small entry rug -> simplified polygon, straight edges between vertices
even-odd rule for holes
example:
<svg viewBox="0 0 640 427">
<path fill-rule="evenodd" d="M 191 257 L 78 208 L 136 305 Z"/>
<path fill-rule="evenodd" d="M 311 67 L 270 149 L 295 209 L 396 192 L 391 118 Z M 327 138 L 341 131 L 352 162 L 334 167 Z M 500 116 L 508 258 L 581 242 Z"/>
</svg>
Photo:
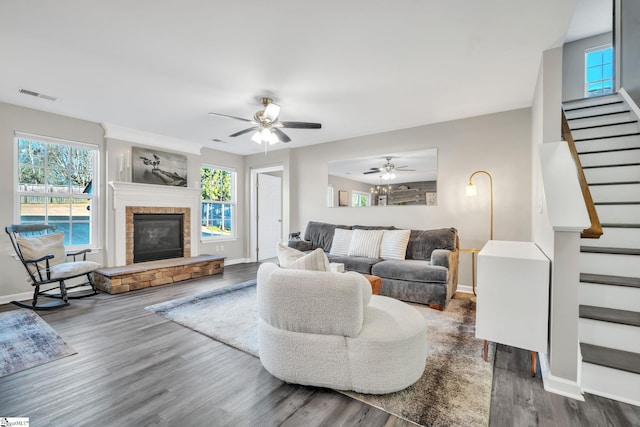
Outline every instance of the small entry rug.
<svg viewBox="0 0 640 427">
<path fill-rule="evenodd" d="M 483 341 L 475 338 L 475 304 L 470 295 L 458 293 L 443 313 L 417 304 L 411 304 L 428 320 L 428 353 L 425 371 L 421 379 L 405 390 L 383 395 L 370 395 L 340 391 L 349 396 L 419 425 L 432 426 L 487 426 L 489 419 L 495 345 L 490 345 L 489 362 L 482 360 Z M 257 357 L 257 324 L 256 281 L 252 280 L 223 288 L 150 306 L 145 308 L 182 325 Z"/>
<path fill-rule="evenodd" d="M 75 350 L 70 346 L 39 316 L 31 310 L 20 309 L 0 313 L 0 377 L 31 368 L 58 359 L 75 354 Z"/>
</svg>

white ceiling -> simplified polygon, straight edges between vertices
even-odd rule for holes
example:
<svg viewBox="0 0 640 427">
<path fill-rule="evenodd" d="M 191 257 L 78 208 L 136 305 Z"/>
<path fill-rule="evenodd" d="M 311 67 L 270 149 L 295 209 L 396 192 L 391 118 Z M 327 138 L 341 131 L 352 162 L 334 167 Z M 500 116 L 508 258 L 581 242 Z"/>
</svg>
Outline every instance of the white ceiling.
<svg viewBox="0 0 640 427">
<path fill-rule="evenodd" d="M 282 107 L 280 120 L 322 122 L 322 130 L 287 130 L 293 141 L 269 149 L 295 147 L 530 106 L 542 51 L 563 44 L 577 0 L 466 0 L 444 1 L 420 0 L 333 0 L 314 2 L 279 0 L 269 3 L 252 0 L 222 1 L 200 0 L 114 0 L 95 2 L 80 0 L 22 0 L 0 2 L 0 101 L 173 138 L 239 154 L 259 153 L 263 148 L 250 141 L 251 133 L 232 139 L 227 135 L 247 127 L 244 122 L 206 115 L 211 111 L 249 118 L 260 108 L 259 98 L 268 94 Z M 54 102 L 17 93 L 21 87 L 58 98 Z M 211 142 L 215 138 L 233 142 Z"/>
</svg>

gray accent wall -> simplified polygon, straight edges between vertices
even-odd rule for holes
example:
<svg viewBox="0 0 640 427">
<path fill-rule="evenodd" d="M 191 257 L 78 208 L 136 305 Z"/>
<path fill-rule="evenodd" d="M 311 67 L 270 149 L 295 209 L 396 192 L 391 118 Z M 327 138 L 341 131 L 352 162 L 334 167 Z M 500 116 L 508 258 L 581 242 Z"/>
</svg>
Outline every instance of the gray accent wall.
<svg viewBox="0 0 640 427">
<path fill-rule="evenodd" d="M 498 240 L 530 240 L 531 182 L 531 113 L 529 108 L 509 111 L 343 140 L 291 150 L 292 197 L 291 232 L 299 231 L 303 232 L 308 221 L 320 221 L 343 224 L 382 225 L 393 225 L 400 228 L 425 229 L 456 227 L 459 231 L 461 248 L 481 248 L 489 238 L 489 180 L 482 173 L 473 178 L 478 190 L 478 197 L 467 198 L 464 191 L 470 175 L 479 168 L 488 171 L 493 175 L 494 195 L 494 238 Z M 387 153 L 389 151 L 408 151 L 428 148 L 438 148 L 438 206 L 379 206 L 367 208 L 327 208 L 326 192 L 329 161 Z M 471 285 L 471 261 L 468 254 L 461 254 L 460 284 Z"/>
<path fill-rule="evenodd" d="M 0 158 L 0 199 L 2 203 L 0 207 L 0 224 L 2 228 L 15 222 L 17 213 L 14 208 L 16 204 L 16 198 L 14 185 L 16 148 L 14 141 L 15 131 L 68 140 L 93 144 L 100 147 L 102 160 L 104 156 L 104 130 L 99 124 L 95 123 L 4 103 L 0 103 L 0 144 L 2 148 L 2 154 Z M 3 274 L 0 278 L 0 296 L 26 293 L 32 295 L 33 289 L 26 281 L 27 276 L 21 263 L 13 255 L 13 249 L 8 238 L 3 230 L 0 239 L 0 270 Z M 95 215 L 99 215 L 102 222 L 106 211 L 103 197 L 106 193 L 105 182 L 105 168 L 101 165 L 99 171 L 99 186 L 94 187 L 100 193 L 97 206 L 92 206 Z M 89 259 L 103 264 L 105 259 L 103 247 L 105 239 L 105 230 L 101 229 L 99 238 L 101 249 L 90 255 Z M 46 103 L 50 101 L 38 100 L 34 103 Z"/>
<path fill-rule="evenodd" d="M 563 48 L 562 71 L 562 101 L 567 101 L 584 98 L 585 90 L 585 51 L 588 49 L 603 46 L 612 43 L 612 32 L 608 32 L 602 34 L 578 40 L 565 44 Z"/>
<path fill-rule="evenodd" d="M 636 0 L 619 0 L 616 5 L 620 9 L 615 11 L 619 16 L 620 27 L 619 40 L 619 45 L 620 57 L 620 71 L 621 87 L 627 91 L 637 105 L 640 105 L 640 50 L 639 46 L 640 42 L 640 1 Z"/>
</svg>

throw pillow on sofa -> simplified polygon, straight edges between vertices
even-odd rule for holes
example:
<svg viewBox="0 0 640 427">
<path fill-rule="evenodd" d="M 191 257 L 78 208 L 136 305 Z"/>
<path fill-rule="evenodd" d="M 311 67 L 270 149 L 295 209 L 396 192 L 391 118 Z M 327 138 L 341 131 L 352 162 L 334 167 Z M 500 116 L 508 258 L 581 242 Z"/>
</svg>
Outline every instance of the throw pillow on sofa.
<svg viewBox="0 0 640 427">
<path fill-rule="evenodd" d="M 287 269 L 292 269 L 318 271 L 331 271 L 329 261 L 322 248 L 318 248 L 307 254 L 279 243 L 278 242 L 277 251 L 280 267 Z"/>
<path fill-rule="evenodd" d="M 406 251 L 410 236 L 411 230 L 386 230 L 383 235 L 380 250 L 380 258 L 387 260 L 404 260 L 406 256 Z"/>
<path fill-rule="evenodd" d="M 330 254 L 340 256 L 344 256 L 348 255 L 353 233 L 353 230 L 349 230 L 337 228 L 334 231 L 334 235 L 330 251 Z"/>
<path fill-rule="evenodd" d="M 370 258 L 378 258 L 380 254 L 380 246 L 384 232 L 384 230 L 370 230 L 354 229 L 348 253 L 348 256 L 356 256 Z"/>
</svg>

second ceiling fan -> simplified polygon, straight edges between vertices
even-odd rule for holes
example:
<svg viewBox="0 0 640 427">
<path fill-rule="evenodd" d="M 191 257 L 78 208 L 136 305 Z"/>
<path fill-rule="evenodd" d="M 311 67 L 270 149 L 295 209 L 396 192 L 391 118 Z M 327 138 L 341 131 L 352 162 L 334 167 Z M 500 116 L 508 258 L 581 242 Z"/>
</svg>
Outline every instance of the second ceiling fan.
<svg viewBox="0 0 640 427">
<path fill-rule="evenodd" d="M 250 132 L 254 132 L 251 138 L 254 142 L 261 144 L 264 142 L 270 145 L 280 142 L 288 143 L 292 139 L 280 129 L 283 128 L 314 129 L 321 129 L 321 123 L 282 121 L 278 119 L 280 111 L 280 106 L 274 103 L 272 99 L 267 97 L 262 97 L 261 102 L 265 108 L 255 113 L 253 119 L 249 119 L 218 113 L 209 113 L 210 115 L 224 117 L 251 123 L 250 127 L 229 135 L 231 137 L 236 137 Z"/>
</svg>

